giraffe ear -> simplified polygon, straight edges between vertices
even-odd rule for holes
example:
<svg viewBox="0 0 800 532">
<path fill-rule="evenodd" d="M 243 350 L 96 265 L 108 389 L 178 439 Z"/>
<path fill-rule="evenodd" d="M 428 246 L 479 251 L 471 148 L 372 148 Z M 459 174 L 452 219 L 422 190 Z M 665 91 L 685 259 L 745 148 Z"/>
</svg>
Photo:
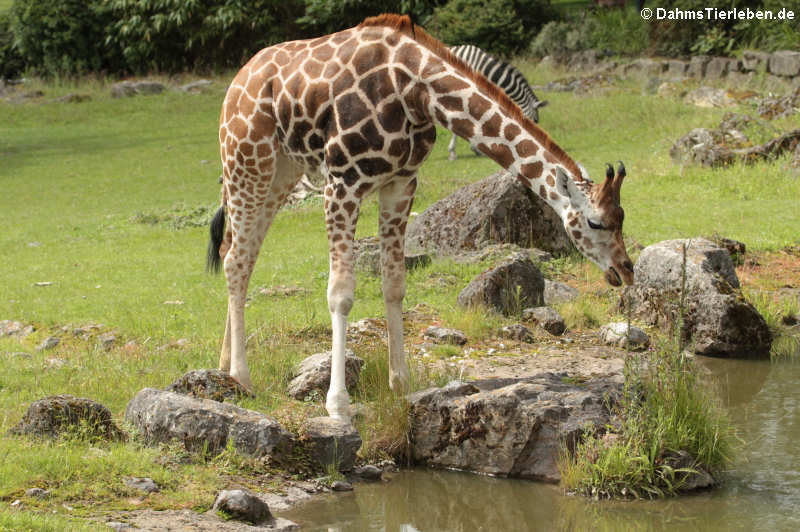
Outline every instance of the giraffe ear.
<svg viewBox="0 0 800 532">
<path fill-rule="evenodd" d="M 580 210 L 586 203 L 586 196 L 577 186 L 574 181 L 561 167 L 557 167 L 556 172 L 556 186 L 560 194 L 568 197 L 573 208 Z"/>
</svg>

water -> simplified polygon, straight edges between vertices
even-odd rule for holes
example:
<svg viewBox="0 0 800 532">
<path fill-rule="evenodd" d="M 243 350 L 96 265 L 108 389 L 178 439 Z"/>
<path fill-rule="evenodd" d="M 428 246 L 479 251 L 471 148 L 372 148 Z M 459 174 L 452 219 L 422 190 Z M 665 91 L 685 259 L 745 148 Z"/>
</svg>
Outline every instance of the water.
<svg viewBox="0 0 800 532">
<path fill-rule="evenodd" d="M 406 532 L 464 531 L 605 530 L 645 531 L 658 530 L 746 530 L 793 531 L 800 529 L 800 363 L 704 359 L 699 361 L 711 374 L 710 383 L 719 395 L 742 439 L 732 469 L 725 473 L 723 486 L 712 491 L 660 501 L 598 502 L 579 497 L 565 497 L 556 486 L 517 480 L 497 479 L 462 473 L 416 470 L 399 473 L 390 482 L 373 485 L 359 485 L 353 493 L 332 495 L 281 515 L 303 525 L 303 530 L 379 530 Z"/>
</svg>

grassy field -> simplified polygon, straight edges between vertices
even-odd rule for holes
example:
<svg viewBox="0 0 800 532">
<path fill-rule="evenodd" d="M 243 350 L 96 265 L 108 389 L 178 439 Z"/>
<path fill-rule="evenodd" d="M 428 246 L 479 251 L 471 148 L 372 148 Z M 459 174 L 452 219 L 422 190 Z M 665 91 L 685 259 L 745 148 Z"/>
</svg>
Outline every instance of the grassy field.
<svg viewBox="0 0 800 532">
<path fill-rule="evenodd" d="M 37 331 L 23 341 L 0 339 L 0 434 L 6 434 L 33 400 L 60 392 L 91 397 L 107 405 L 119 420 L 129 399 L 142 387 L 164 387 L 188 369 L 216 366 L 225 313 L 224 279 L 204 273 L 208 215 L 219 203 L 219 172 L 216 124 L 227 78 L 219 78 L 211 91 L 201 94 L 168 93 L 112 100 L 103 80 L 28 87 L 45 91 L 45 97 L 23 104 L 0 103 L 0 209 L 4 221 L 0 241 L 4 265 L 0 272 L 0 318 L 36 324 Z M 678 167 L 668 159 L 671 142 L 694 127 L 714 127 L 724 111 L 698 108 L 645 93 L 637 83 L 623 83 L 587 97 L 568 93 L 538 94 L 551 102 L 542 112 L 541 125 L 594 176 L 601 177 L 605 162 L 625 161 L 629 176 L 622 191 L 627 242 L 646 245 L 663 239 L 718 234 L 744 241 L 749 249 L 763 254 L 800 243 L 800 180 L 787 159 L 717 170 Z M 53 490 L 53 498 L 47 502 L 25 501 L 30 509 L 53 509 L 60 515 L 37 522 L 36 529 L 63 529 L 57 520 L 70 515 L 94 515 L 117 507 L 208 507 L 230 473 L 225 464 L 201 462 L 175 469 L 154 459 L 170 450 L 141 448 L 133 444 L 94 445 L 75 439 L 42 444 L 0 435 L 0 500 L 11 502 L 35 485 Z M 314 200 L 280 213 L 268 235 L 251 283 L 252 298 L 247 313 L 251 369 L 258 397 L 242 404 L 271 412 L 290 425 L 304 415 L 322 412 L 319 405 L 288 402 L 282 391 L 292 364 L 330 346 L 326 300 L 327 255 L 321 203 Z M 410 273 L 406 309 L 424 303 L 443 323 L 466 330 L 471 339 L 486 335 L 504 320 L 459 310 L 454 302 L 459 287 L 484 267 L 435 260 L 431 266 Z M 447 162 L 445 132 L 422 170 L 415 211 L 420 211 L 456 188 L 497 171 L 493 162 L 472 156 L 465 142 L 459 143 L 459 161 Z M 386 348 L 378 345 L 367 348 L 366 384 L 357 399 L 388 404 L 379 416 L 397 415 L 396 402 L 385 398 Z M 379 279 L 360 276 L 351 319 L 384 315 Z M 151 476 L 166 489 L 142 502 L 120 482 L 124 476 Z M 117 334 L 116 346 L 109 350 L 72 336 L 70 330 L 90 324 Z M 570 261 L 562 268 L 576 284 L 599 286 L 601 273 L 588 264 Z M 362 211 L 358 238 L 376 233 L 376 203 L 369 200 Z M 295 295 L 271 297 L 258 294 L 257 288 L 278 285 L 300 287 Z M 563 75 L 521 65 L 535 84 Z M 35 345 L 54 333 L 64 338 L 54 351 L 38 352 Z M 16 529 L 21 517 L 0 508 L 0 528 Z M 71 104 L 55 102 L 56 97 L 75 92 L 89 94 L 91 101 Z M 372 440 L 391 436 L 369 432 L 391 423 L 383 419 L 360 428 Z M 417 387 L 446 378 L 418 370 Z M 780 130 L 800 127 L 798 117 L 773 124 Z M 447 287 L 433 281 L 444 276 L 458 280 Z M 66 361 L 60 368 L 47 360 L 53 357 Z"/>
</svg>

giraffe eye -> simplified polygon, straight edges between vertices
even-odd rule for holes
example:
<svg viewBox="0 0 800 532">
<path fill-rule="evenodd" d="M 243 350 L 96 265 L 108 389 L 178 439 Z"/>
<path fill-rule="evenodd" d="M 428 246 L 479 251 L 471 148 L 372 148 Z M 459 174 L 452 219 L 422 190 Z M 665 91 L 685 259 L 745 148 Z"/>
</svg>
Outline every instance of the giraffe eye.
<svg viewBox="0 0 800 532">
<path fill-rule="evenodd" d="M 587 218 L 587 221 L 590 228 L 596 230 L 601 230 L 606 228 L 602 225 L 594 222 L 591 219 Z"/>
</svg>

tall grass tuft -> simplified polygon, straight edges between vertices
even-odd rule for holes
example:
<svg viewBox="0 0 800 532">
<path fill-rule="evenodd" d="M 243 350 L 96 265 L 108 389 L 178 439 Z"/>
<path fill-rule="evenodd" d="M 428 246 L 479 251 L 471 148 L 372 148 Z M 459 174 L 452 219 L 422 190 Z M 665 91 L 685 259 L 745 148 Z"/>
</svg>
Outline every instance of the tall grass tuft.
<svg viewBox="0 0 800 532">
<path fill-rule="evenodd" d="M 679 351 L 676 345 L 666 345 L 648 353 L 641 361 L 630 358 L 626 360 L 624 393 L 617 410 L 620 425 L 613 434 L 603 436 L 591 435 L 578 445 L 573 455 L 563 455 L 561 462 L 562 481 L 565 491 L 601 498 L 631 497 L 640 498 L 653 498 L 673 495 L 680 491 L 688 476 L 700 468 L 713 474 L 721 469 L 730 459 L 734 440 L 733 429 L 721 408 L 698 380 L 690 360 Z M 670 457 L 686 451 L 695 461 L 690 468 L 677 469 L 670 464 Z"/>
</svg>

